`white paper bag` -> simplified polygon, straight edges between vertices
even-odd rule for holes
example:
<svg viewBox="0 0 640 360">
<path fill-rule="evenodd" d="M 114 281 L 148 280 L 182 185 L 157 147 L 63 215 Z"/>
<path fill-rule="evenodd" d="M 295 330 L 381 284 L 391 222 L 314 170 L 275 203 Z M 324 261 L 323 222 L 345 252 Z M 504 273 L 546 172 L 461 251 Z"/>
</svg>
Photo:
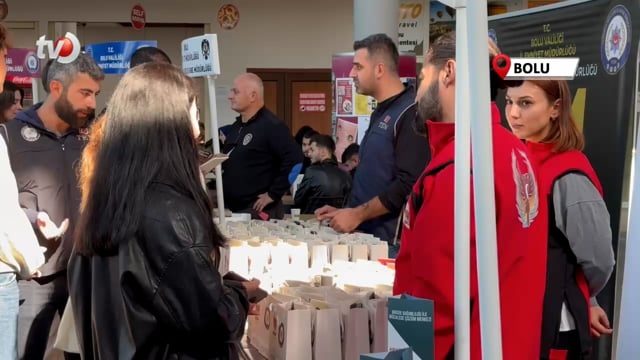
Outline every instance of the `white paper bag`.
<svg viewBox="0 0 640 360">
<path fill-rule="evenodd" d="M 289 279 L 301 279 L 307 280 L 309 275 L 308 273 L 309 267 L 309 251 L 308 247 L 306 243 L 301 241 L 288 241 L 290 248 L 290 266 Z"/>
<path fill-rule="evenodd" d="M 373 299 L 367 302 L 366 306 L 368 310 L 370 322 L 371 352 L 374 353 L 388 351 L 388 315 L 387 298 L 379 298 L 377 299 Z"/>
<path fill-rule="evenodd" d="M 389 257 L 388 243 L 383 241 L 382 241 L 370 244 L 369 245 L 369 260 L 373 261 L 377 261 L 379 259 L 385 259 Z"/>
<path fill-rule="evenodd" d="M 337 308 L 332 308 L 324 302 L 311 301 L 311 305 L 315 308 L 312 311 L 312 319 L 313 329 L 312 333 L 313 339 L 313 360 L 329 360 L 342 359 L 342 345 L 341 341 L 342 327 L 341 311 Z"/>
<path fill-rule="evenodd" d="M 321 269 L 329 263 L 329 255 L 328 246 L 320 242 L 309 243 L 310 248 L 311 264 L 310 263 L 312 269 Z"/>
<path fill-rule="evenodd" d="M 70 299 L 69 298 L 60 321 L 56 338 L 54 344 L 54 348 L 71 353 L 80 353 L 80 348 L 78 336 L 76 330 L 75 322 Z"/>
<path fill-rule="evenodd" d="M 312 359 L 312 342 L 311 333 L 312 329 L 311 318 L 311 312 L 308 308 L 296 306 L 295 304 L 286 303 L 284 304 L 271 304 L 273 314 L 276 321 L 271 331 L 270 344 L 271 354 L 270 359 L 279 360 Z"/>
<path fill-rule="evenodd" d="M 271 338 L 277 334 L 277 329 L 274 328 L 277 321 L 273 312 L 272 304 L 281 304 L 292 303 L 298 298 L 286 296 L 281 294 L 273 294 L 268 296 L 258 303 L 260 311 L 260 315 L 249 315 L 247 320 L 248 324 L 247 337 L 251 345 L 263 356 L 269 358 L 271 355 Z"/>
<path fill-rule="evenodd" d="M 361 244 L 353 243 L 355 244 L 351 244 L 351 262 L 355 262 L 359 260 L 368 260 L 369 256 L 369 252 L 368 254 L 369 249 L 367 244 Z"/>
<path fill-rule="evenodd" d="M 249 250 L 247 242 L 239 240 L 231 240 L 228 245 L 229 253 L 229 271 L 232 271 L 245 278 L 250 278 L 249 273 Z"/>
<path fill-rule="evenodd" d="M 349 261 L 349 245 L 345 244 L 343 244 L 335 243 L 331 245 L 331 264 L 335 264 L 339 261 Z"/>
</svg>

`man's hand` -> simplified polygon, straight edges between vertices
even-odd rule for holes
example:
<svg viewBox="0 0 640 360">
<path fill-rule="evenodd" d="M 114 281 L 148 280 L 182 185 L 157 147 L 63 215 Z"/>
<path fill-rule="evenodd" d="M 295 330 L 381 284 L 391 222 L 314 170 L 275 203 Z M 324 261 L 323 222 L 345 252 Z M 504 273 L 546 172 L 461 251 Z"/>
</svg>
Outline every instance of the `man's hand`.
<svg viewBox="0 0 640 360">
<path fill-rule="evenodd" d="M 591 335 L 595 337 L 599 337 L 602 335 L 607 335 L 612 334 L 613 331 L 610 327 L 609 320 L 605 311 L 601 307 L 596 305 L 590 307 L 591 331 Z"/>
<path fill-rule="evenodd" d="M 69 223 L 68 219 L 63 220 L 59 227 L 50 219 L 49 215 L 45 212 L 39 212 L 37 215 L 37 225 L 41 233 L 49 240 L 58 238 L 64 235 L 68 227 Z"/>
<path fill-rule="evenodd" d="M 339 209 L 325 215 L 327 219 L 328 218 L 332 218 L 329 224 L 335 231 L 345 233 L 351 233 L 362 223 L 362 219 L 358 210 L 353 208 L 347 208 L 343 209 Z"/>
<path fill-rule="evenodd" d="M 254 205 L 254 210 L 261 212 L 265 207 L 274 202 L 274 200 L 267 194 L 269 193 L 265 193 L 259 195 L 257 200 Z"/>
<path fill-rule="evenodd" d="M 226 137 L 222 131 L 220 131 L 219 134 L 219 138 L 220 142 L 224 144 L 226 141 Z"/>
<path fill-rule="evenodd" d="M 315 210 L 314 214 L 316 217 L 318 221 L 322 221 L 326 219 L 330 219 L 331 217 L 327 215 L 330 214 L 338 210 L 334 207 L 327 205 L 324 206 Z"/>
</svg>

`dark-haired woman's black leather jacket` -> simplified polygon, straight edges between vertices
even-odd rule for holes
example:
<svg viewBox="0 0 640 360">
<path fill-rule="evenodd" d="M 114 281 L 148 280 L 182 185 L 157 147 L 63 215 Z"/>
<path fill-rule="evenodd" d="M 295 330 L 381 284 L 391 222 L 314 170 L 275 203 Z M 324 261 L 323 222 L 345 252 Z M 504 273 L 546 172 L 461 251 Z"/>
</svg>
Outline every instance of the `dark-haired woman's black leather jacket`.
<svg viewBox="0 0 640 360">
<path fill-rule="evenodd" d="M 138 231 L 130 240 L 119 245 L 118 255 L 112 257 L 86 256 L 73 252 L 68 269 L 70 293 L 77 331 L 84 359 L 237 359 L 239 342 L 242 337 L 248 310 L 247 294 L 242 285 L 226 286 L 210 256 L 212 252 L 211 231 L 207 229 L 206 221 L 213 221 L 203 217 L 192 199 L 169 185 L 156 183 L 146 193 L 146 204 Z"/>
</svg>

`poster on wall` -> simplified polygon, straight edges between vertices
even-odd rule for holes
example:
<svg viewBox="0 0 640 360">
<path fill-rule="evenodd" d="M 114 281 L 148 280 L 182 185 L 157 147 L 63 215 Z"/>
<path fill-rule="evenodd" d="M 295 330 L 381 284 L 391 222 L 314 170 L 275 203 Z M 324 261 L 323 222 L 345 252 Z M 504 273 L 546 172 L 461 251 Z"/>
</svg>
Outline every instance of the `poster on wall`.
<svg viewBox="0 0 640 360">
<path fill-rule="evenodd" d="M 85 51 L 92 56 L 97 63 L 103 70 L 105 74 L 122 74 L 126 73 L 130 66 L 131 57 L 136 50 L 142 47 L 157 47 L 157 41 L 153 40 L 154 41 L 134 41 L 114 42 L 91 44 L 85 46 Z"/>
<path fill-rule="evenodd" d="M 336 157 L 340 159 L 343 151 L 352 142 L 361 143 L 369 127 L 370 117 L 376 107 L 376 100 L 371 97 L 357 93 L 353 80 L 349 77 L 353 64 L 353 53 L 335 54 L 332 59 L 333 99 L 334 104 L 332 117 L 333 121 L 332 131 L 336 139 Z M 406 86 L 416 86 L 416 56 L 412 54 L 401 54 L 399 59 L 398 70 L 401 79 Z"/>
<path fill-rule="evenodd" d="M 357 139 L 357 143 L 360 144 L 362 141 L 367 130 L 368 130 L 370 122 L 370 117 L 368 116 L 359 116 L 358 119 Z"/>
<path fill-rule="evenodd" d="M 356 93 L 355 96 L 355 114 L 359 116 L 367 116 L 371 114 L 376 106 L 376 100 L 371 97 Z"/>
<path fill-rule="evenodd" d="M 7 52 L 6 58 L 7 72 L 7 76 L 31 78 L 39 78 L 41 75 L 41 66 L 39 58 L 38 60 L 36 49 L 18 48 L 10 48 Z"/>
<path fill-rule="evenodd" d="M 336 149 L 335 153 L 337 158 L 340 159 L 342 154 L 347 147 L 353 143 L 357 143 L 358 129 L 358 117 L 344 116 L 338 116 L 337 121 L 335 139 L 336 145 Z"/>
<path fill-rule="evenodd" d="M 304 112 L 324 112 L 326 109 L 326 95 L 323 93 L 300 93 L 298 97 L 298 105 L 299 111 Z"/>
<path fill-rule="evenodd" d="M 415 0 L 411 1 L 402 1 L 400 5 L 400 14 L 398 34 L 398 51 L 402 53 L 413 53 L 421 56 L 424 51 L 424 45 L 425 35 L 427 34 L 429 25 L 427 17 L 428 11 L 429 0 Z"/>
<path fill-rule="evenodd" d="M 24 89 L 25 92 L 24 97 L 25 105 L 30 105 L 33 98 L 32 87 L 33 79 L 37 79 L 41 77 L 41 64 L 39 58 L 38 60 L 36 49 L 18 48 L 10 48 L 7 52 L 6 61 L 7 71 L 6 80 L 11 82 Z"/>
<path fill-rule="evenodd" d="M 436 0 L 430 0 L 429 33 L 429 43 L 433 42 L 438 37 L 443 34 L 451 31 L 455 31 L 455 9 Z"/>
<path fill-rule="evenodd" d="M 337 115 L 353 115 L 353 99 L 354 87 L 353 82 L 351 78 L 341 78 L 336 80 L 336 99 Z"/>
<path fill-rule="evenodd" d="M 604 198 L 611 216 L 611 226 L 613 234 L 613 247 L 617 252 L 623 189 L 626 185 L 624 172 L 628 157 L 627 150 L 631 126 L 635 115 L 634 106 L 636 102 L 635 81 L 637 77 L 638 45 L 640 30 L 640 4 L 636 1 L 591 1 L 545 10 L 532 9 L 520 15 L 503 14 L 489 19 L 489 32 L 503 53 L 515 57 L 579 57 L 579 63 L 574 79 L 569 82 L 572 98 L 572 110 L 584 134 L 586 142 L 585 152 L 598 175 L 604 189 Z M 613 315 L 615 278 L 608 285 L 598 298 L 601 306 L 607 310 L 611 320 Z M 504 93 L 497 96 L 499 109 L 504 109 Z"/>
</svg>

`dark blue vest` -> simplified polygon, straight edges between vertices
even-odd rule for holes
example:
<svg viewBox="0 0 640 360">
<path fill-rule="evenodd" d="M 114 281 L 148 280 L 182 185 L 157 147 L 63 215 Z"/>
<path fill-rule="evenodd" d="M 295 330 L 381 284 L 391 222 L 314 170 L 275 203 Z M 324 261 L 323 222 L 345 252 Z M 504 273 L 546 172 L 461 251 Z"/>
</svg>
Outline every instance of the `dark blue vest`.
<svg viewBox="0 0 640 360">
<path fill-rule="evenodd" d="M 367 202 L 387 189 L 396 178 L 395 153 L 396 130 L 398 120 L 407 109 L 411 108 L 415 101 L 415 91 L 414 87 L 409 87 L 389 104 L 382 109 L 378 107 L 371 115 L 369 127 L 360 145 L 359 158 L 359 164 L 355 173 L 349 206 L 356 207 Z M 364 222 L 359 226 L 358 230 L 368 233 L 388 242 L 393 242 L 396 232 L 399 215 L 398 211 Z"/>
</svg>

